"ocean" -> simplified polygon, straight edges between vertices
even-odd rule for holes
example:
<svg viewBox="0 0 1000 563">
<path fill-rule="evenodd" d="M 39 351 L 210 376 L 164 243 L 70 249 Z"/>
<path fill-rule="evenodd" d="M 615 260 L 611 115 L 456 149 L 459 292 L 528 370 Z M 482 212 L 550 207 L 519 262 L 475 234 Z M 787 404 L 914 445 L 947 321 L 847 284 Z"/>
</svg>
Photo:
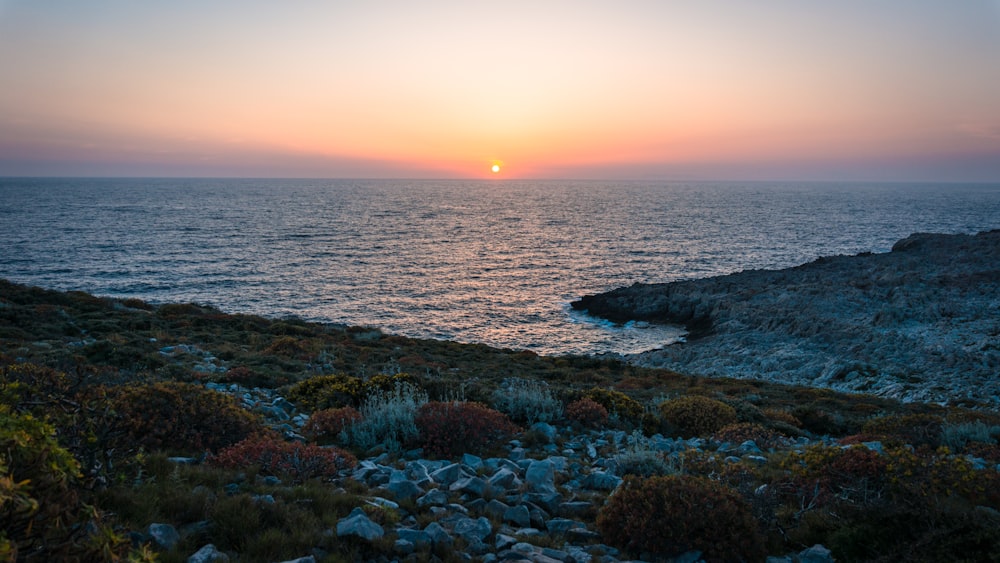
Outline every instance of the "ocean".
<svg viewBox="0 0 1000 563">
<path fill-rule="evenodd" d="M 635 353 L 673 343 L 683 334 L 677 327 L 609 324 L 572 311 L 568 303 L 581 296 L 639 282 L 654 283 L 727 274 L 743 270 L 791 267 L 828 255 L 889 251 L 894 242 L 914 232 L 969 233 L 1000 228 L 1000 185 L 684 182 L 191 179 L 5 179 L 0 179 L 0 278 L 47 288 L 142 299 L 152 302 L 198 302 L 230 312 L 376 327 L 398 335 L 479 343 L 547 354 Z"/>
</svg>

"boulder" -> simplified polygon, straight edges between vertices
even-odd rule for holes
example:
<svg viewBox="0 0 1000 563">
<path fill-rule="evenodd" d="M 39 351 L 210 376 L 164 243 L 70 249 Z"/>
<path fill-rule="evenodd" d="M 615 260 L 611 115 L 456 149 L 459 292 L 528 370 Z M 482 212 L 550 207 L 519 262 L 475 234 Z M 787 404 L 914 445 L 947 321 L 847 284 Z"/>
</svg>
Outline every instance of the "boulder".
<svg viewBox="0 0 1000 563">
<path fill-rule="evenodd" d="M 176 529 L 171 524 L 156 523 L 148 525 L 147 534 L 154 544 L 156 548 L 164 551 L 168 551 L 174 548 L 180 542 L 180 535 Z"/>
<path fill-rule="evenodd" d="M 448 503 L 448 495 L 446 492 L 439 489 L 434 489 L 417 499 L 417 504 L 419 507 L 434 506 L 443 506 Z"/>
<path fill-rule="evenodd" d="M 441 525 L 436 522 L 431 522 L 424 530 L 429 536 L 434 547 L 449 547 L 453 544 L 453 539 L 447 531 Z"/>
<path fill-rule="evenodd" d="M 214 544 L 207 544 L 201 548 L 187 559 L 187 563 L 208 563 L 229 562 L 229 557 L 224 553 L 218 551 Z"/>
<path fill-rule="evenodd" d="M 393 493 L 395 499 L 402 501 L 408 499 L 417 497 L 423 493 L 422 489 L 413 481 L 405 480 L 403 481 L 391 482 L 384 486 L 388 490 Z"/>
<path fill-rule="evenodd" d="M 532 460 L 525 472 L 524 482 L 530 490 L 539 493 L 555 493 L 556 491 L 554 482 L 555 478 L 554 466 L 552 462 L 547 460 Z"/>
<path fill-rule="evenodd" d="M 398 539 L 409 542 L 418 550 L 430 549 L 433 542 L 431 535 L 427 532 L 423 530 L 409 529 L 403 529 L 397 530 Z"/>
<path fill-rule="evenodd" d="M 524 528 L 531 526 L 531 519 L 529 509 L 523 505 L 511 507 L 504 512 L 502 518 L 503 522 L 512 524 L 515 526 Z"/>
<path fill-rule="evenodd" d="M 337 524 L 337 533 L 338 537 L 351 536 L 356 536 L 366 540 L 371 541 L 382 537 L 385 533 L 383 527 L 369 519 L 367 514 L 359 507 L 352 510 L 348 517 L 340 520 Z"/>
<path fill-rule="evenodd" d="M 430 473 L 430 477 L 434 482 L 445 486 L 449 486 L 459 479 L 463 477 L 463 473 L 460 465 L 458 464 L 452 463 Z"/>
</svg>

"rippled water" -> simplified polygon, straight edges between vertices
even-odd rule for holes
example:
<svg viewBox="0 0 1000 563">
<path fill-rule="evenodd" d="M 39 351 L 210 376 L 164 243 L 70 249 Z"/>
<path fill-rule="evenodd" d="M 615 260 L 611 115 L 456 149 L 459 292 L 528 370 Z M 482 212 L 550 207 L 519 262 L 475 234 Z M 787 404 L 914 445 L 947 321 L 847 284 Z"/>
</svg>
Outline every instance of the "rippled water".
<svg viewBox="0 0 1000 563">
<path fill-rule="evenodd" d="M 894 241 L 917 231 L 963 233 L 1000 228 L 1000 185 L 895 185 L 577 182 L 571 181 L 434 181 L 91 179 L 0 179 L 0 278 L 56 289 L 78 289 L 102 295 L 138 297 L 153 302 L 195 302 L 212 304 L 228 311 L 374 326 L 406 336 L 450 339 L 553 353 L 633 352 L 657 347 L 678 337 L 675 328 L 614 327 L 571 312 L 567 303 L 580 296 L 638 282 L 658 282 L 723 274 L 745 269 L 790 267 L 825 255 L 888 251 Z"/>
</svg>

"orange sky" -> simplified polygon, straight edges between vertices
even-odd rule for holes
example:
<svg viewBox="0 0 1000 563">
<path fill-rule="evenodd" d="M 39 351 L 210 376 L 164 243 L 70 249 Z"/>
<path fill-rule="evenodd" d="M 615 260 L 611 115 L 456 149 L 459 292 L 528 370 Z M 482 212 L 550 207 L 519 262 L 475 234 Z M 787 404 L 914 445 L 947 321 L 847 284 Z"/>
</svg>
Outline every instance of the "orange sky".
<svg viewBox="0 0 1000 563">
<path fill-rule="evenodd" d="M 1000 3 L 996 1 L 869 0 L 864 2 L 774 1 L 441 2 L 217 1 L 136 2 L 127 0 L 0 0 L 0 175 L 278 176 L 294 177 L 489 177 L 492 163 L 503 162 L 499 176 L 513 178 L 836 179 L 1000 181 Z"/>
</svg>

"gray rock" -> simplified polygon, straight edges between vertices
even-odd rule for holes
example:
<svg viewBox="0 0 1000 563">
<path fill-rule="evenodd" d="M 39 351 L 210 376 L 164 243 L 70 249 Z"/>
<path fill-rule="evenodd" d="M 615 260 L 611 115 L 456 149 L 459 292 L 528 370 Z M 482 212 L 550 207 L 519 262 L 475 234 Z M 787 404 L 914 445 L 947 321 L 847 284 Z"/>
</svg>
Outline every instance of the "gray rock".
<svg viewBox="0 0 1000 563">
<path fill-rule="evenodd" d="M 289 560 L 284 561 L 280 563 L 316 563 L 316 558 L 311 555 L 307 556 Z"/>
<path fill-rule="evenodd" d="M 502 467 L 495 472 L 488 480 L 489 485 L 494 489 L 509 489 L 519 487 L 521 484 L 517 473 L 506 467 Z"/>
<path fill-rule="evenodd" d="M 554 481 L 555 477 L 554 467 L 552 461 L 547 460 L 532 460 L 525 472 L 524 482 L 531 491 L 542 493 L 556 493 Z"/>
<path fill-rule="evenodd" d="M 834 563 L 835 561 L 831 554 L 830 550 L 819 544 L 817 544 L 800 552 L 798 555 L 800 563 Z"/>
<path fill-rule="evenodd" d="M 410 542 L 416 549 L 421 550 L 429 549 L 432 546 L 433 540 L 430 534 L 424 530 L 406 529 L 398 529 L 397 534 L 399 539 Z"/>
<path fill-rule="evenodd" d="M 415 482 L 406 480 L 408 481 L 391 482 L 384 486 L 388 490 L 393 493 L 394 498 L 400 501 L 420 496 L 423 492 L 423 491 Z"/>
<path fill-rule="evenodd" d="M 499 533 L 496 535 L 494 545 L 497 550 L 504 550 L 509 548 L 517 543 L 517 539 L 512 536 Z"/>
<path fill-rule="evenodd" d="M 530 430 L 536 432 L 545 437 L 548 442 L 550 443 L 554 442 L 558 434 L 557 429 L 553 426 L 545 422 L 537 422 L 530 427 Z"/>
<path fill-rule="evenodd" d="M 581 486 L 586 489 L 604 491 L 612 491 L 618 487 L 622 482 L 622 478 L 610 472 L 602 471 L 594 471 L 586 476 L 582 481 Z"/>
<path fill-rule="evenodd" d="M 363 510 L 359 507 L 352 510 L 348 517 L 340 520 L 337 524 L 337 533 L 338 537 L 349 536 L 357 536 L 369 541 L 381 538 L 385 533 L 382 526 L 370 520 Z"/>
<path fill-rule="evenodd" d="M 487 482 L 483 479 L 479 477 L 466 477 L 458 480 L 451 484 L 449 488 L 452 491 L 458 491 L 480 497 L 483 495 L 487 488 Z"/>
<path fill-rule="evenodd" d="M 207 544 L 187 558 L 187 563 L 207 563 L 228 562 L 229 558 L 225 553 L 218 551 L 214 544 Z"/>
<path fill-rule="evenodd" d="M 558 550 L 553 548 L 543 548 L 540 554 L 551 559 L 562 562 L 566 562 L 570 560 L 570 556 L 568 552 L 562 550 Z"/>
<path fill-rule="evenodd" d="M 430 473 L 430 477 L 434 482 L 445 486 L 449 486 L 459 479 L 463 477 L 463 473 L 459 464 L 452 463 Z"/>
<path fill-rule="evenodd" d="M 424 530 L 431 539 L 433 546 L 438 547 L 448 547 L 452 545 L 453 540 L 449 533 L 442 526 L 436 522 L 431 522 Z"/>
<path fill-rule="evenodd" d="M 447 493 L 439 489 L 434 489 L 416 500 L 419 507 L 434 506 L 443 506 L 448 503 L 449 498 Z"/>
<path fill-rule="evenodd" d="M 512 524 L 519 527 L 529 527 L 531 524 L 531 519 L 529 509 L 523 505 L 511 507 L 505 511 L 502 518 L 503 522 Z"/>
<path fill-rule="evenodd" d="M 483 517 L 476 519 L 465 517 L 456 521 L 452 532 L 457 536 L 468 542 L 475 538 L 481 541 L 486 539 L 492 532 L 492 526 L 487 518 Z"/>
<path fill-rule="evenodd" d="M 586 526 L 583 522 L 562 518 L 549 519 L 545 524 L 546 528 L 551 534 L 565 534 L 568 530 L 576 528 L 586 528 Z"/>
<path fill-rule="evenodd" d="M 408 555 L 414 552 L 416 548 L 414 543 L 404 539 L 397 539 L 394 543 L 393 547 L 395 552 L 404 555 Z"/>
<path fill-rule="evenodd" d="M 158 549 L 168 551 L 174 548 L 180 541 L 180 535 L 176 529 L 171 524 L 156 523 L 148 525 L 147 534 Z"/>
<path fill-rule="evenodd" d="M 467 466 L 474 471 L 478 469 L 484 465 L 483 459 L 477 456 L 467 453 L 462 455 L 461 464 Z"/>
<path fill-rule="evenodd" d="M 503 515 L 510 507 L 506 504 L 496 499 L 492 499 L 484 506 L 484 512 L 499 519 L 502 519 Z"/>
</svg>

